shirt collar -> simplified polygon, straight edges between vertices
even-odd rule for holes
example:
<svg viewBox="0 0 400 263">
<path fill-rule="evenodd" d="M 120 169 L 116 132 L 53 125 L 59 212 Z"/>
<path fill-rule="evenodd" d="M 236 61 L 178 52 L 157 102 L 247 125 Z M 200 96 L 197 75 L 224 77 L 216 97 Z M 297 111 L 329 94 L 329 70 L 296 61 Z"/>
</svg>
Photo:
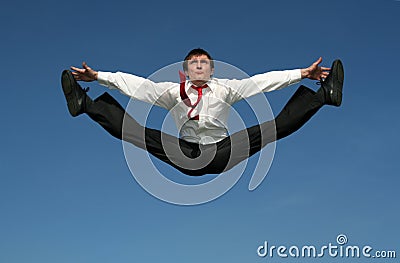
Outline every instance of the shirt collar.
<svg viewBox="0 0 400 263">
<path fill-rule="evenodd" d="M 211 79 L 205 83 L 206 85 L 207 83 L 208 87 L 212 93 L 214 91 L 216 82 L 215 81 L 213 78 Z M 188 92 L 189 88 L 190 90 L 191 85 L 195 85 L 189 80 L 186 81 L 185 91 Z"/>
</svg>

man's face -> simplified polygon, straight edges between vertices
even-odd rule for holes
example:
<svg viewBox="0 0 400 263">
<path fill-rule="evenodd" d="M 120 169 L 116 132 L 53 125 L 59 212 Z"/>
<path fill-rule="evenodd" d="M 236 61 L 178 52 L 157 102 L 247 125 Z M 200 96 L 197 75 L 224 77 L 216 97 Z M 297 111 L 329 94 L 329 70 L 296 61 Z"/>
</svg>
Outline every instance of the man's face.
<svg viewBox="0 0 400 263">
<path fill-rule="evenodd" d="M 194 56 L 188 60 L 188 69 L 185 73 L 189 78 L 195 85 L 201 85 L 209 80 L 211 76 L 214 72 L 214 70 L 211 66 L 211 62 L 206 55 L 200 55 L 198 56 Z"/>
</svg>

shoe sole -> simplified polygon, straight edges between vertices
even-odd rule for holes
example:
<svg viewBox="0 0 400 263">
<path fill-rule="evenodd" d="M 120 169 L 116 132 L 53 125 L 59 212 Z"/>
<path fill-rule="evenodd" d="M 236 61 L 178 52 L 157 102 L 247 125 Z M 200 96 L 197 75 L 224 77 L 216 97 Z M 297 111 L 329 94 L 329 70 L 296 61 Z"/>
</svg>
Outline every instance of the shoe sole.
<svg viewBox="0 0 400 263">
<path fill-rule="evenodd" d="M 61 83 L 64 94 L 67 101 L 68 110 L 73 117 L 75 117 L 80 114 L 78 114 L 79 105 L 75 102 L 78 100 L 74 98 L 73 87 L 76 85 L 75 80 L 72 74 L 69 70 L 64 70 L 62 73 Z"/>
<path fill-rule="evenodd" d="M 342 97 L 344 78 L 344 71 L 342 62 L 339 60 L 335 60 L 333 63 L 332 68 L 332 72 L 335 76 L 334 81 L 334 88 L 331 92 L 331 98 L 333 99 L 335 107 L 336 106 L 340 106 L 342 102 Z"/>
</svg>

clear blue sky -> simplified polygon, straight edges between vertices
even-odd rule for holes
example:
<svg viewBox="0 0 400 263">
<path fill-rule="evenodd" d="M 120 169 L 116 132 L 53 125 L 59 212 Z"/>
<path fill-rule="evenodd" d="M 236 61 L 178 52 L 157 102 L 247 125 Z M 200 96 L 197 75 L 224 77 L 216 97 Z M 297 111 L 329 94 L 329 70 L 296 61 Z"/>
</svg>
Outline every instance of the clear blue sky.
<svg viewBox="0 0 400 263">
<path fill-rule="evenodd" d="M 350 245 L 369 245 L 378 250 L 395 250 L 400 258 L 400 215 L 398 207 L 400 180 L 398 168 L 400 93 L 398 81 L 400 2 L 392 0 L 360 1 L 198 1 L 16 1 L 3 2 L 0 12 L 1 103 L 0 202 L 0 262 L 14 263 L 29 262 L 47 263 L 88 262 L 287 262 L 295 259 L 259 258 L 256 249 L 267 240 L 272 245 L 322 245 L 335 242 L 337 234 L 346 234 Z M 275 69 L 288 69 L 307 66 L 321 55 L 327 67 L 336 58 L 343 59 L 346 75 L 342 108 L 325 107 L 297 133 L 278 142 L 274 161 L 266 179 L 255 191 L 249 192 L 247 188 L 250 178 L 243 176 L 235 187 L 222 197 L 203 205 L 187 207 L 173 205 L 160 201 L 143 190 L 132 177 L 125 161 L 121 142 L 113 138 L 85 116 L 74 118 L 69 116 L 60 85 L 60 73 L 67 67 L 86 61 L 96 69 L 114 71 L 120 70 L 146 77 L 165 66 L 180 61 L 189 50 L 200 46 L 209 51 L 215 59 L 229 63 L 251 75 Z M 293 93 L 296 87 L 266 94 L 276 114 Z M 92 82 L 90 95 L 94 97 L 107 90 Z M 319 259 L 299 259 L 295 262 L 333 262 L 331 257 Z M 113 95 L 125 106 L 129 99 L 113 90 Z M 365 262 L 366 259 L 336 259 L 345 262 Z M 307 85 L 317 90 L 315 83 L 305 81 Z M 378 262 L 396 262 L 389 259 Z"/>
</svg>

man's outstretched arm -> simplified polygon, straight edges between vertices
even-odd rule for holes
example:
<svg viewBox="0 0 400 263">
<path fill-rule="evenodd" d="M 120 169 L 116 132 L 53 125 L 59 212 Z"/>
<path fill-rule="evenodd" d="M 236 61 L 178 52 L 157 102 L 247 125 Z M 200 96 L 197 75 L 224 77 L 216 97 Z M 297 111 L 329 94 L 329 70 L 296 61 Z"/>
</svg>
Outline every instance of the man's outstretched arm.
<svg viewBox="0 0 400 263">
<path fill-rule="evenodd" d="M 97 71 L 88 66 L 85 61 L 82 64 L 82 68 L 71 67 L 72 73 L 74 77 L 77 81 L 83 81 L 87 82 L 98 81 L 100 85 L 106 86 L 111 89 L 117 89 L 126 95 L 139 100 L 168 109 L 172 108 L 175 104 L 175 101 L 168 96 L 168 89 L 175 83 L 164 82 L 156 83 L 148 79 L 127 73 L 119 72 L 114 73 L 110 72 Z"/>
<path fill-rule="evenodd" d="M 226 85 L 230 87 L 235 91 L 229 103 L 232 104 L 242 99 L 250 97 L 260 93 L 269 92 L 274 90 L 278 90 L 297 83 L 306 78 L 313 80 L 320 80 L 328 76 L 330 68 L 319 66 L 323 59 L 320 57 L 307 68 L 300 68 L 291 70 L 275 71 L 271 71 L 264 73 L 255 75 L 247 79 L 237 80 L 226 80 Z"/>
</svg>

